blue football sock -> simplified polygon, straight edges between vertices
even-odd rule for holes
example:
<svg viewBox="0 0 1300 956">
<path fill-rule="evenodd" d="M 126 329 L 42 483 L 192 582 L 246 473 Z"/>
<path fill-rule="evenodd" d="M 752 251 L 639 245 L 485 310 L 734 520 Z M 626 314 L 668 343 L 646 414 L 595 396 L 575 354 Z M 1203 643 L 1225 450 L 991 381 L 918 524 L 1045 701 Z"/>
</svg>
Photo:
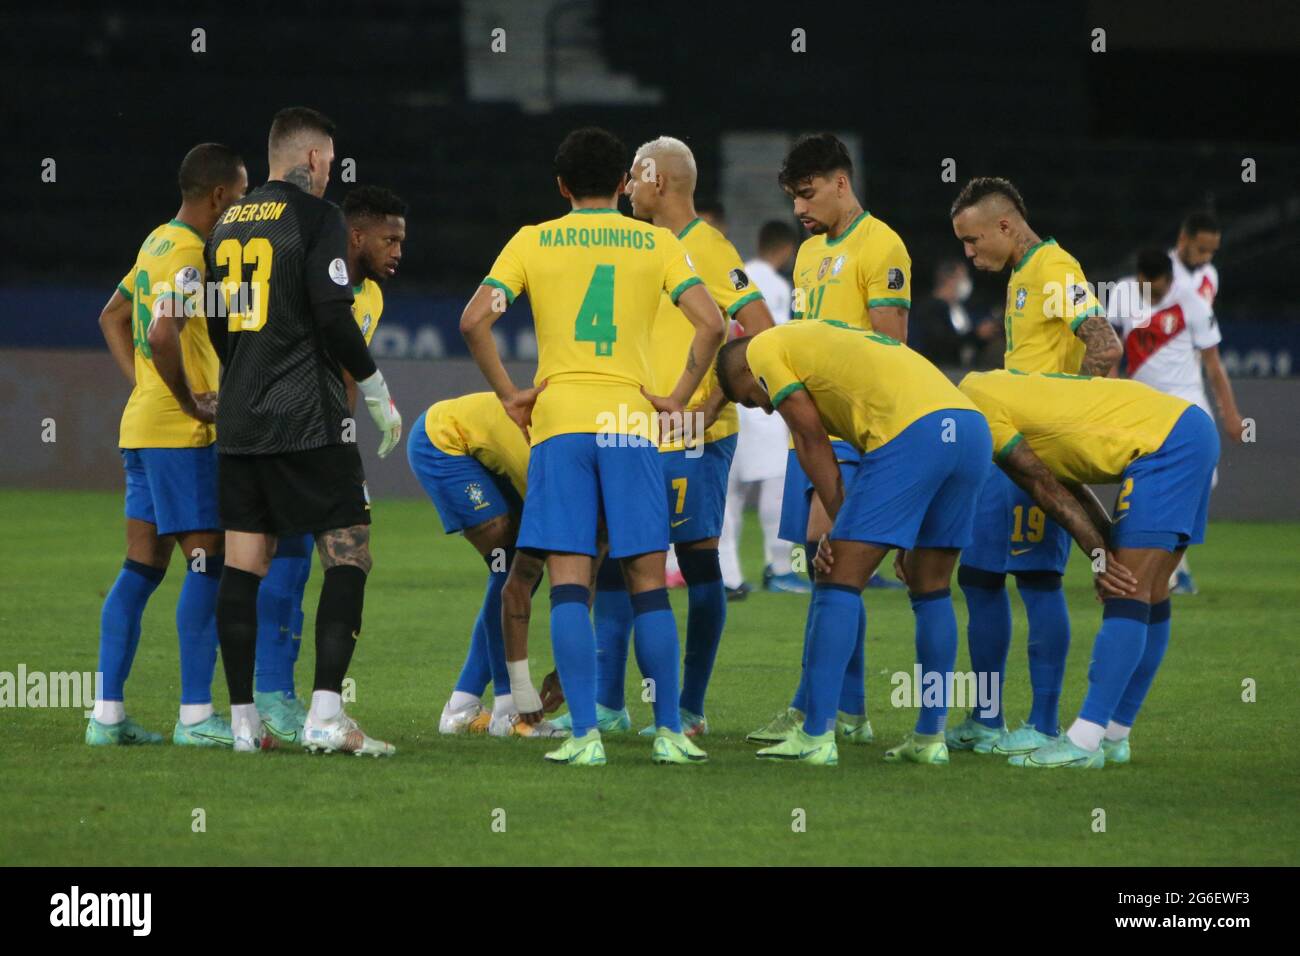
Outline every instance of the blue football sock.
<svg viewBox="0 0 1300 956">
<path fill-rule="evenodd" d="M 866 716 L 865 689 L 865 633 L 866 613 L 864 604 L 858 615 L 856 639 L 852 653 L 846 667 L 839 703 L 839 710 L 849 715 Z"/>
<path fill-rule="evenodd" d="M 1080 712 L 1082 719 L 1105 727 L 1112 717 L 1144 654 L 1151 606 L 1147 603 L 1132 599 L 1107 599 L 1104 604 L 1102 625 L 1094 643 L 1089 672 L 1089 689 Z"/>
<path fill-rule="evenodd" d="M 807 674 L 813 619 L 812 602 L 816 594 L 816 585 L 814 584 L 810 598 L 808 610 L 806 615 L 801 656 L 800 677 L 796 691 L 791 701 L 791 707 L 806 715 L 808 708 L 808 681 Z"/>
<path fill-rule="evenodd" d="M 996 701 L 989 701 L 990 706 L 975 709 L 971 716 L 978 722 L 994 729 L 1000 729 L 1004 723 L 1002 704 L 1007 659 L 1012 635 L 1011 601 L 1005 587 L 1005 575 L 963 565 L 958 570 L 958 581 L 968 606 L 968 623 L 967 636 L 972 670 L 981 686 L 997 687 Z M 983 675 L 990 675 L 983 682 L 978 679 Z"/>
<path fill-rule="evenodd" d="M 634 618 L 634 646 L 637 663 L 643 677 L 652 681 L 654 725 L 676 732 L 681 732 L 678 662 L 680 651 L 676 622 L 672 612 L 666 588 L 658 588 L 631 596 Z"/>
<path fill-rule="evenodd" d="M 941 704 L 925 704 L 926 693 L 923 685 L 922 704 L 915 728 L 916 733 L 931 735 L 939 733 L 945 728 L 949 691 L 956 662 L 958 640 L 956 619 L 949 587 L 934 591 L 910 595 L 915 619 L 915 642 L 917 659 L 925 682 L 937 680 L 941 681 Z"/>
<path fill-rule="evenodd" d="M 102 610 L 98 670 L 103 675 L 100 700 L 122 701 L 125 682 L 129 674 L 140 636 L 142 615 L 148 600 L 165 575 L 165 569 L 157 569 L 127 558 L 105 600 Z"/>
<path fill-rule="evenodd" d="M 485 632 L 485 640 L 494 695 L 497 699 L 511 694 L 509 675 L 507 670 L 502 619 L 502 593 L 508 574 L 508 570 L 496 571 L 491 569 L 491 561 L 489 560 L 490 575 L 479 617 Z"/>
<path fill-rule="evenodd" d="M 576 584 L 552 585 L 550 622 L 554 661 L 571 716 L 573 737 L 581 737 L 596 726 L 595 695 L 596 660 L 594 632 L 588 610 L 589 588 Z"/>
<path fill-rule="evenodd" d="M 293 597 L 292 589 L 297 577 L 297 569 L 294 562 L 302 559 L 277 557 L 272 560 L 269 569 L 258 590 L 257 603 L 257 641 L 255 675 L 255 688 L 258 693 L 281 692 L 287 681 L 292 681 L 290 650 L 287 645 L 293 639 L 286 622 Z"/>
<path fill-rule="evenodd" d="M 705 696 L 725 624 L 727 610 L 725 589 L 722 580 L 718 548 L 678 552 L 679 567 L 688 586 L 688 614 L 680 707 L 694 714 L 703 715 Z"/>
<path fill-rule="evenodd" d="M 597 572 L 597 590 L 593 603 L 597 662 L 596 699 L 603 706 L 615 710 L 625 708 L 626 667 L 633 626 L 632 600 L 627 591 L 619 561 L 606 557 Z"/>
<path fill-rule="evenodd" d="M 1171 601 L 1167 598 L 1151 607 L 1144 652 L 1117 706 L 1111 719 L 1127 727 L 1132 727 L 1153 682 L 1166 651 L 1171 636 Z"/>
<path fill-rule="evenodd" d="M 491 645 L 487 621 L 487 614 L 495 596 L 496 614 L 499 629 L 500 607 L 500 587 L 504 584 L 497 582 L 498 575 L 490 573 L 485 589 L 483 601 L 473 627 L 467 655 L 453 690 L 482 697 L 490 681 L 494 679 Z"/>
<path fill-rule="evenodd" d="M 1070 641 L 1070 620 L 1061 575 L 1051 572 L 1027 572 L 1016 575 L 1018 589 L 1025 606 L 1028 620 L 1028 658 L 1033 700 L 1028 722 L 1040 732 L 1054 737 L 1058 732 L 1058 711 Z"/>
<path fill-rule="evenodd" d="M 277 551 L 277 557 L 287 550 L 285 556 L 291 558 L 291 566 L 296 569 L 290 599 L 281 612 L 286 616 L 281 626 L 288 628 L 289 637 L 283 646 L 286 663 L 283 671 L 284 681 L 281 690 L 290 698 L 295 697 L 295 669 L 301 647 L 305 619 L 303 609 L 305 590 L 311 574 L 315 547 L 313 534 L 304 534 L 299 537 L 297 545 L 286 550 L 285 545 L 286 539 L 282 538 Z"/>
<path fill-rule="evenodd" d="M 865 614 L 860 593 L 857 589 L 844 585 L 823 583 L 817 585 L 810 608 L 811 628 L 807 669 L 807 707 L 804 728 L 809 735 L 818 736 L 833 728 L 839 696 L 843 688 L 846 667 L 853 652 L 856 635 L 858 613 Z"/>
<path fill-rule="evenodd" d="M 188 567 L 176 608 L 176 625 L 178 630 L 182 704 L 207 704 L 212 702 L 211 688 L 215 672 L 218 644 L 215 623 L 215 610 L 224 558 L 218 555 L 206 558 L 205 570 L 200 573 Z"/>
</svg>

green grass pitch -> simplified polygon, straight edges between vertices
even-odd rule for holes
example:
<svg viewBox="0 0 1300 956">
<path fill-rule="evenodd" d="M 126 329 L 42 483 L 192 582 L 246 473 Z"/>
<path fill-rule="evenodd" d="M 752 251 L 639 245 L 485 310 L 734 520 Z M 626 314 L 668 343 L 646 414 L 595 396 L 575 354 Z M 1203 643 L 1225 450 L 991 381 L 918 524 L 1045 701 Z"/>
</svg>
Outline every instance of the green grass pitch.
<svg viewBox="0 0 1300 956">
<path fill-rule="evenodd" d="M 913 712 L 889 706 L 890 674 L 912 668 L 912 621 L 905 594 L 868 592 L 868 703 L 878 742 L 868 747 L 842 746 L 838 769 L 760 764 L 742 737 L 785 704 L 794 687 L 806 600 L 760 593 L 732 606 L 709 697 L 709 764 L 695 767 L 654 767 L 645 739 L 610 738 L 607 768 L 590 770 L 545 765 L 541 741 L 438 737 L 437 716 L 459 669 L 483 586 L 482 564 L 461 539 L 443 536 L 432 507 L 415 500 L 377 503 L 373 539 L 376 568 L 367 590 L 364 629 L 353 665 L 357 700 L 348 707 L 370 732 L 395 742 L 399 754 L 387 761 L 286 751 L 247 756 L 172 747 L 88 749 L 80 708 L 0 710 L 0 865 L 463 864 L 1090 864 L 1103 866 L 1297 863 L 1297 571 L 1300 525 L 1218 524 L 1191 557 L 1202 595 L 1176 599 L 1171 650 L 1133 737 L 1134 763 L 1093 773 L 1020 772 L 995 759 L 955 753 L 949 768 L 886 765 L 881 754 L 911 726 Z M 123 556 L 118 494 L 0 491 L 8 542 L 0 556 L 0 671 L 94 671 L 101 602 Z M 126 699 L 133 717 L 170 737 L 179 692 L 174 613 L 182 567 L 176 562 L 150 604 Z M 1099 613 L 1077 554 L 1068 581 L 1074 640 L 1062 710 L 1068 720 L 1080 703 Z M 1014 598 L 1016 624 L 1006 698 L 1011 721 L 1022 719 L 1028 704 L 1023 610 Z M 533 675 L 538 680 L 551 667 L 543 591 L 533 625 Z M 308 630 L 297 675 L 300 691 L 311 688 L 311 619 L 321 576 L 316 567 L 307 594 Z M 750 519 L 744 559 L 751 582 L 761 570 L 757 529 Z M 636 727 L 648 718 L 632 667 L 628 696 Z M 1257 702 L 1242 702 L 1246 678 L 1256 681 Z M 225 709 L 224 682 L 218 667 L 216 707 Z M 673 604 L 684 623 L 685 595 L 674 591 Z M 1105 832 L 1093 832 L 1097 809 L 1105 812 Z M 206 831 L 191 826 L 201 807 Z"/>
</svg>

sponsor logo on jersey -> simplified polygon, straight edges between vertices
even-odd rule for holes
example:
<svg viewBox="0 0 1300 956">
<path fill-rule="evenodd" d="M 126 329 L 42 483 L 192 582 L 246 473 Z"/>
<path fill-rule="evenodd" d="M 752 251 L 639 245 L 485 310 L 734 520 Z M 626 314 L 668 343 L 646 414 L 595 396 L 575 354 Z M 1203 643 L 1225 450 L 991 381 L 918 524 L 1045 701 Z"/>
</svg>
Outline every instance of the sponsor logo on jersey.
<svg viewBox="0 0 1300 956">
<path fill-rule="evenodd" d="M 1016 291 L 1015 300 L 1015 305 L 1016 309 L 1023 309 L 1027 300 L 1027 290 L 1025 287 L 1021 287 Z"/>
<path fill-rule="evenodd" d="M 825 257 L 821 262 L 819 266 L 817 276 L 818 280 L 823 279 L 831 265 L 832 261 L 830 257 Z"/>
<path fill-rule="evenodd" d="M 740 291 L 749 285 L 750 281 L 747 275 L 742 269 L 737 268 L 731 270 L 728 275 L 736 291 Z"/>
<path fill-rule="evenodd" d="M 688 266 L 693 272 L 696 271 L 689 253 L 684 253 L 684 257 L 686 262 Z"/>
<path fill-rule="evenodd" d="M 839 255 L 834 261 L 831 271 L 832 275 L 838 275 L 841 271 L 846 261 L 846 255 Z"/>
<path fill-rule="evenodd" d="M 766 382 L 764 377 L 759 376 L 757 380 L 759 385 L 764 391 L 766 393 L 770 394 L 770 390 Z"/>
<path fill-rule="evenodd" d="M 904 274 L 902 270 L 898 268 L 889 268 L 887 275 L 887 288 L 890 290 L 899 290 L 903 288 L 904 282 Z"/>
</svg>

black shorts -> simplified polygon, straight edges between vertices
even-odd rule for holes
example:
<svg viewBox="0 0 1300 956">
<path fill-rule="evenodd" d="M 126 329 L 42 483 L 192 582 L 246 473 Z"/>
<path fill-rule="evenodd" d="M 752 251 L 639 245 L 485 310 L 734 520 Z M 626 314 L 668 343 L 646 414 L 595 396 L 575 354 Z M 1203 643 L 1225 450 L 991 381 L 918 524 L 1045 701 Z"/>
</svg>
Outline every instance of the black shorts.
<svg viewBox="0 0 1300 956">
<path fill-rule="evenodd" d="M 361 458 L 355 443 L 287 453 L 264 455 L 219 454 L 219 509 L 221 524 L 225 530 L 282 535 L 320 532 L 370 523 L 370 505 Z"/>
</svg>

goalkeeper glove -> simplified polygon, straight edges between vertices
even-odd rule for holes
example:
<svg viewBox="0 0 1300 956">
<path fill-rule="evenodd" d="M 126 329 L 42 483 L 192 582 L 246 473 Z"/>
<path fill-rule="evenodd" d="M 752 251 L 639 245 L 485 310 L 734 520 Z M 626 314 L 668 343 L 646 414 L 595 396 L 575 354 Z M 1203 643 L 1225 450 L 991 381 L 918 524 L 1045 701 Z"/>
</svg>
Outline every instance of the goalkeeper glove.
<svg viewBox="0 0 1300 956">
<path fill-rule="evenodd" d="M 386 457 L 399 442 L 402 430 L 402 419 L 392 400 L 381 372 L 376 371 L 373 375 L 357 383 L 357 388 L 362 395 L 372 419 L 383 435 L 378 453 L 381 458 Z"/>
</svg>

